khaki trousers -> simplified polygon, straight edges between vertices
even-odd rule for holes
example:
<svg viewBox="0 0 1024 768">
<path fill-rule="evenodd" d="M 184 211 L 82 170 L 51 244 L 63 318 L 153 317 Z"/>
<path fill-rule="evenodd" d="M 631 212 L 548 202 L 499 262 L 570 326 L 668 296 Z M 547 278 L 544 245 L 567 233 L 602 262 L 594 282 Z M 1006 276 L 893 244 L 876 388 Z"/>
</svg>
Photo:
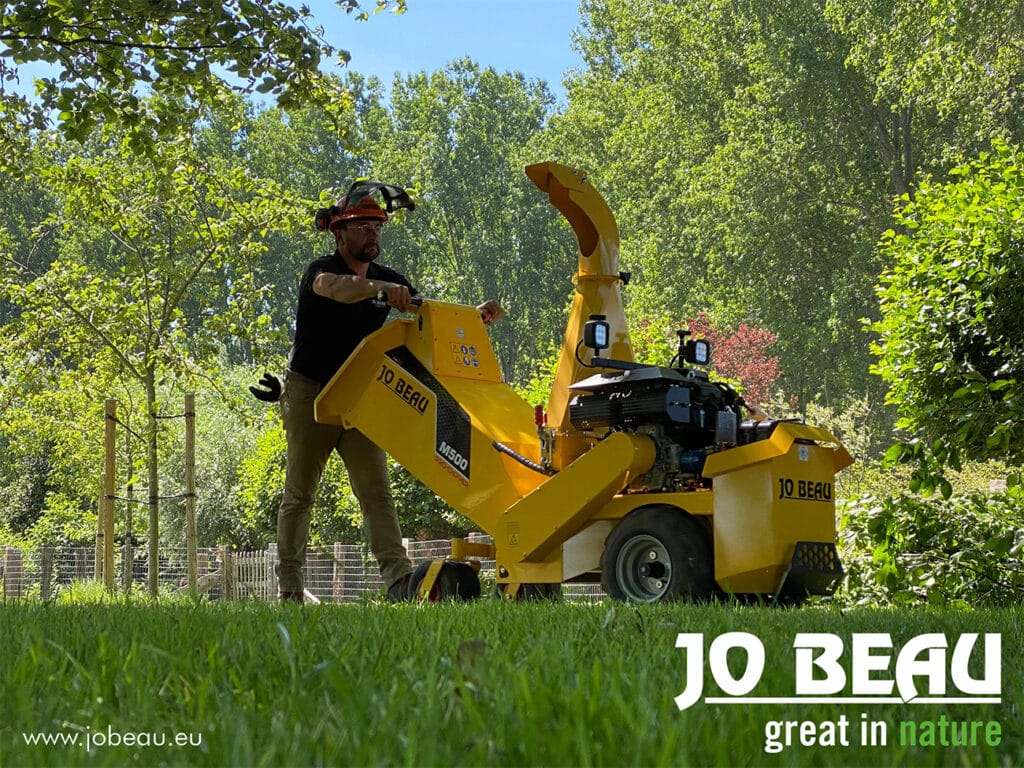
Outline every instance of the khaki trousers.
<svg viewBox="0 0 1024 768">
<path fill-rule="evenodd" d="M 277 538 L 279 561 L 277 572 L 280 592 L 294 592 L 303 590 L 302 570 L 305 560 L 311 510 L 321 476 L 332 451 L 337 451 L 345 464 L 349 479 L 367 525 L 370 549 L 376 558 L 384 584 L 390 585 L 412 570 L 402 538 L 388 479 L 385 453 L 357 430 L 316 423 L 314 416 L 314 401 L 320 389 L 319 383 L 288 371 L 281 398 L 282 417 L 287 441 L 287 466 L 284 493 L 278 512 Z"/>
</svg>

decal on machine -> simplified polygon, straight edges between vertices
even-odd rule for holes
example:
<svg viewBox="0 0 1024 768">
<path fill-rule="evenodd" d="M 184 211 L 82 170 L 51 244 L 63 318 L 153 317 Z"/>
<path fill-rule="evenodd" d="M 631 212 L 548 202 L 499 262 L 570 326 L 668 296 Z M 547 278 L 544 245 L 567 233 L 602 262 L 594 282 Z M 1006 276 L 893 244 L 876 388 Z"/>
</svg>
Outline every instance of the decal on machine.
<svg viewBox="0 0 1024 768">
<path fill-rule="evenodd" d="M 414 380 L 410 383 L 414 391 L 409 398 L 419 394 L 428 401 L 431 394 L 436 402 L 435 455 L 439 462 L 464 483 L 468 483 L 471 469 L 470 454 L 471 421 L 467 413 L 435 377 L 405 347 L 397 347 L 385 353 L 387 357 L 407 372 Z M 384 368 L 389 368 L 385 362 Z"/>
<path fill-rule="evenodd" d="M 386 364 L 382 364 L 382 368 L 377 377 L 377 381 L 381 382 L 411 407 L 421 415 L 425 413 L 430 401 L 429 396 L 416 385 L 419 383 L 409 381 L 398 372 Z"/>
<path fill-rule="evenodd" d="M 796 500 L 832 502 L 832 482 L 778 477 L 780 499 L 792 499 Z"/>
</svg>

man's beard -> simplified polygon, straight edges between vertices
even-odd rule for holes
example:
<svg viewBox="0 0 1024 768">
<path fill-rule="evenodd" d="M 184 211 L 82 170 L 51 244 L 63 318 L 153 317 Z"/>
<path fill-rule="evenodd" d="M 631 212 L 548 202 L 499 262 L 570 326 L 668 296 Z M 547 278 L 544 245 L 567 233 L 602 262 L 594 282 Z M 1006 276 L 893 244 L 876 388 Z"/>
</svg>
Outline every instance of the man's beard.
<svg viewBox="0 0 1024 768">
<path fill-rule="evenodd" d="M 379 256 L 380 250 L 376 244 L 368 244 L 353 254 L 357 260 L 368 263 L 374 261 Z"/>
</svg>

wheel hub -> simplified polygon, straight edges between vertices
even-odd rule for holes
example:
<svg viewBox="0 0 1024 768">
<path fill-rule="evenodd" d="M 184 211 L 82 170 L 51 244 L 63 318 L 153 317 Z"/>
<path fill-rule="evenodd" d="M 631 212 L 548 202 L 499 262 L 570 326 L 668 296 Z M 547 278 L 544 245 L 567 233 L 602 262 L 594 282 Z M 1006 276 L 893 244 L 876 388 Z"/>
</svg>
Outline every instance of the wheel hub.
<svg viewBox="0 0 1024 768">
<path fill-rule="evenodd" d="M 616 561 L 616 573 L 617 581 L 628 599 L 636 601 L 653 602 L 662 598 L 668 590 L 672 572 L 671 561 L 668 551 L 658 539 L 648 534 L 638 534 L 625 542 Z"/>
</svg>

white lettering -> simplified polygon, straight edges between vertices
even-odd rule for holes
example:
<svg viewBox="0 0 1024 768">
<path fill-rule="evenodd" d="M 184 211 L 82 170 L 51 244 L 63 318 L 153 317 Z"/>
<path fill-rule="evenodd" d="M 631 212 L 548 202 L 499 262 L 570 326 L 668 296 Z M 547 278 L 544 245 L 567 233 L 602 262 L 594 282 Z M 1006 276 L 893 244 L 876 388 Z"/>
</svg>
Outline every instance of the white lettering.
<svg viewBox="0 0 1024 768">
<path fill-rule="evenodd" d="M 795 636 L 793 645 L 796 650 L 796 694 L 801 695 L 829 695 L 841 692 L 846 684 L 846 674 L 839 662 L 844 650 L 842 638 L 830 633 L 800 633 Z M 820 680 L 814 678 L 814 667 L 825 673 L 825 678 Z M 821 649 L 821 653 L 815 658 L 814 649 Z"/>
<path fill-rule="evenodd" d="M 889 633 L 858 633 L 852 635 L 852 657 L 851 661 L 852 679 L 852 691 L 854 695 L 891 695 L 894 683 L 888 676 L 884 679 L 872 679 L 871 671 L 888 672 L 891 659 L 891 654 L 871 655 L 872 648 L 892 649 L 892 642 Z"/>
<path fill-rule="evenodd" d="M 709 650 L 709 664 L 715 682 L 727 694 L 733 696 L 742 696 L 748 694 L 757 684 L 762 676 L 765 664 L 765 649 L 759 638 L 752 634 L 743 632 L 730 632 L 718 636 L 712 643 Z M 732 648 L 743 648 L 746 652 L 746 669 L 739 679 L 733 677 L 728 665 L 727 654 Z"/>
<path fill-rule="evenodd" d="M 676 640 L 675 647 L 685 649 L 687 653 L 686 666 L 686 686 L 681 694 L 675 697 L 675 702 L 679 710 L 685 710 L 694 704 L 700 699 L 703 689 L 703 635 L 698 633 L 678 633 Z"/>
<path fill-rule="evenodd" d="M 900 697 L 905 701 L 911 701 L 919 696 L 913 679 L 918 676 L 928 677 L 928 691 L 930 695 L 944 695 L 946 690 L 946 681 L 945 670 L 947 641 L 945 635 L 938 633 L 930 633 L 913 637 L 903 646 L 897 659 L 896 669 L 897 685 Z M 919 659 L 922 652 L 928 652 L 925 659 Z"/>
<path fill-rule="evenodd" d="M 959 637 L 954 648 L 951 664 L 951 674 L 954 686 L 964 694 L 999 695 L 1001 691 L 1001 635 L 997 633 L 986 633 L 984 637 L 984 676 L 980 679 L 972 678 L 969 672 L 969 662 L 977 637 L 977 633 L 967 633 Z"/>
</svg>

